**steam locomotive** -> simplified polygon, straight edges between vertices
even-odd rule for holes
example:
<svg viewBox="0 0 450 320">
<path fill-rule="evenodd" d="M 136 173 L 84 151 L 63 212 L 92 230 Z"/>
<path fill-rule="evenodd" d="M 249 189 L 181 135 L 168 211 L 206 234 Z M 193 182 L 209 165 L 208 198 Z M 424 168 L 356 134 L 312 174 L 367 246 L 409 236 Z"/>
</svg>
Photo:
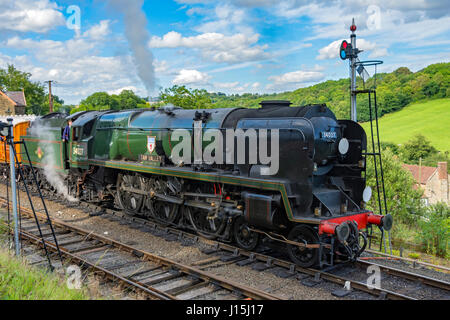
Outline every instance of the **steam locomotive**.
<svg viewBox="0 0 450 320">
<path fill-rule="evenodd" d="M 26 135 L 21 137 L 27 145 L 33 166 L 43 188 L 54 189 L 45 175 L 44 168 L 51 169 L 65 180 L 68 194 L 80 200 L 118 206 L 130 215 L 137 215 L 154 219 L 165 225 L 189 229 L 207 238 L 234 242 L 244 250 L 253 250 L 262 240 L 279 242 L 283 245 L 293 262 L 303 267 L 332 265 L 338 261 L 354 260 L 364 251 L 367 241 L 366 230 L 372 224 L 389 231 L 392 225 L 392 216 L 377 215 L 364 208 L 370 192 L 366 187 L 365 170 L 366 134 L 358 123 L 348 120 L 337 120 L 332 111 L 324 104 L 320 104 L 292 107 L 290 101 L 263 101 L 260 108 L 250 109 L 241 108 L 190 110 L 167 106 L 156 109 L 117 110 L 81 112 L 68 116 L 58 113 L 49 114 L 31 122 Z M 173 152 L 181 147 L 182 142 L 178 134 L 180 130 L 189 133 L 188 148 L 183 148 L 181 161 Z M 69 143 L 61 142 L 61 134 L 70 119 L 72 123 Z M 269 153 L 277 164 L 270 174 L 267 159 Z M 227 159 L 222 162 L 204 161 L 206 152 L 212 157 Z M 212 152 L 207 136 L 214 136 L 215 147 Z M 31 170 L 24 159 L 24 167 Z"/>
</svg>

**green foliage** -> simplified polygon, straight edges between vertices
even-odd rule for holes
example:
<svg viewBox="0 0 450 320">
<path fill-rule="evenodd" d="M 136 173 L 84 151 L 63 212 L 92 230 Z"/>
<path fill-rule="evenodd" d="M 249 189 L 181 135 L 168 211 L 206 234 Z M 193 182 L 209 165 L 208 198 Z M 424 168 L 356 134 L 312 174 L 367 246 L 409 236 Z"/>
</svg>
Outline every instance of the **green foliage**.
<svg viewBox="0 0 450 320">
<path fill-rule="evenodd" d="M 102 110 L 107 110 L 110 108 L 103 109 L 99 108 L 99 109 L 94 108 L 93 106 L 87 105 L 80 105 L 80 106 L 72 108 L 70 111 L 70 114 L 73 114 L 81 111 L 85 111 Z"/>
<path fill-rule="evenodd" d="M 450 139 L 446 138 L 450 135 L 450 128 L 449 124 L 450 114 L 450 98 L 444 98 L 442 99 L 434 99 L 411 104 L 402 110 L 383 116 L 379 121 L 380 139 L 385 142 L 397 145 L 406 143 L 418 134 L 423 134 L 433 147 L 443 152 L 450 151 Z M 361 124 L 367 133 L 370 134 L 370 123 L 366 122 Z"/>
<path fill-rule="evenodd" d="M 200 109 L 209 108 L 213 107 L 211 98 L 209 94 L 206 90 L 202 89 L 189 89 L 184 86 L 178 86 L 176 85 L 170 88 L 166 88 L 163 92 L 160 93 L 160 100 L 165 104 L 170 104 L 186 109 Z"/>
<path fill-rule="evenodd" d="M 450 162 L 449 150 L 445 152 L 437 152 L 428 156 L 421 161 L 421 165 L 426 166 L 430 166 L 437 167 L 437 163 L 440 162 Z M 450 166 L 447 166 L 447 170 L 450 175 Z M 410 164 L 419 164 L 416 162 L 412 163 Z"/>
<path fill-rule="evenodd" d="M 45 102 L 45 94 L 44 87 L 41 83 L 30 81 L 31 73 L 23 72 L 17 69 L 12 65 L 8 65 L 6 69 L 0 69 L 0 90 L 5 91 L 19 91 L 24 90 L 27 102 L 27 113 L 31 111 L 38 106 L 42 106 Z"/>
<path fill-rule="evenodd" d="M 421 214 L 422 209 L 421 198 L 424 191 L 413 189 L 415 182 L 410 172 L 402 168 L 399 158 L 388 148 L 382 152 L 382 160 L 384 175 L 384 179 L 388 211 L 393 215 L 395 220 L 399 220 L 405 223 L 414 223 Z M 373 195 L 368 205 L 369 208 L 376 211 L 378 210 L 376 181 L 372 157 L 367 157 L 367 185 L 371 187 L 373 191 Z"/>
<path fill-rule="evenodd" d="M 104 92 L 97 92 L 92 94 L 85 99 L 80 102 L 80 107 L 92 107 L 93 109 L 92 110 L 116 109 L 119 109 L 119 105 L 117 100 L 112 98 L 108 93 Z"/>
<path fill-rule="evenodd" d="M 134 109 L 138 108 L 138 105 L 145 105 L 146 101 L 138 96 L 131 90 L 124 90 L 118 95 L 112 95 L 111 97 L 115 100 L 117 101 L 117 105 L 111 105 L 111 109 L 122 109 L 120 110 L 129 109 Z"/>
<path fill-rule="evenodd" d="M 84 289 L 81 290 L 69 289 L 67 287 L 57 275 L 45 272 L 42 270 L 33 268 L 12 256 L 5 251 L 0 250 L 0 300 L 86 300 L 90 298 Z"/>
<path fill-rule="evenodd" d="M 72 110 L 71 109 L 71 114 L 79 111 L 98 110 L 110 110 L 108 109 L 119 110 L 141 108 L 148 107 L 146 101 L 138 96 L 131 90 L 124 90 L 118 95 L 110 95 L 105 92 L 97 92 L 92 94 L 85 99 L 81 101 L 80 106 Z"/>
<path fill-rule="evenodd" d="M 420 100 L 450 97 L 450 63 L 437 63 L 415 73 L 404 67 L 399 68 L 391 73 L 382 73 L 377 75 L 376 79 L 371 78 L 364 84 L 359 77 L 357 83 L 359 88 L 370 88 L 377 87 L 377 100 L 379 116 L 399 110 L 411 103 Z M 294 91 L 275 94 L 253 94 L 247 93 L 240 95 L 226 95 L 222 93 L 214 93 L 210 94 L 214 107 L 220 108 L 225 107 L 237 107 L 256 108 L 262 100 L 289 100 L 295 105 L 302 105 L 318 103 L 326 103 L 338 118 L 349 118 L 349 79 L 341 79 L 339 80 L 330 80 L 310 87 L 298 89 Z M 359 95 L 357 100 L 358 106 L 358 120 L 367 122 L 370 118 L 369 111 L 369 103 L 367 95 Z"/>
<path fill-rule="evenodd" d="M 412 259 L 418 259 L 420 258 L 420 254 L 419 253 L 411 252 L 412 253 L 408 253 L 408 257 Z"/>
<path fill-rule="evenodd" d="M 394 154 L 398 156 L 400 155 L 400 151 L 399 151 L 401 146 L 394 144 L 395 143 L 381 141 L 380 144 L 382 150 L 388 149 L 389 148 Z M 366 132 L 367 134 L 367 131 Z"/>
<path fill-rule="evenodd" d="M 40 115 L 47 114 L 49 111 L 49 103 L 48 94 L 45 93 L 45 86 L 39 82 L 34 82 L 30 80 L 31 76 L 31 73 L 21 71 L 17 69 L 12 65 L 8 65 L 7 69 L 0 69 L 0 90 L 5 91 L 21 91 L 23 88 L 25 95 L 27 104 L 26 113 Z M 52 95 L 53 103 L 53 111 L 60 111 L 65 108 L 63 100 L 56 95 Z"/>
<path fill-rule="evenodd" d="M 419 241 L 423 244 L 427 251 L 441 257 L 446 257 L 449 244 L 450 234 L 450 207 L 444 203 L 438 203 L 429 207 L 428 207 L 423 218 L 419 220 L 418 224 L 421 232 L 417 237 Z"/>
<path fill-rule="evenodd" d="M 402 153 L 405 160 L 412 161 L 417 161 L 421 158 L 425 158 L 433 154 L 437 153 L 437 151 L 425 137 L 421 134 L 416 134 L 413 138 L 406 143 L 400 148 L 400 152 Z"/>
<path fill-rule="evenodd" d="M 411 164 L 433 167 L 437 167 L 438 162 L 450 162 L 450 151 L 441 152 L 436 150 L 433 146 L 431 146 L 430 142 L 426 139 L 420 134 L 416 135 L 405 144 L 403 145 L 398 145 L 391 142 L 381 142 L 381 149 L 384 150 L 388 148 L 404 163 Z M 448 173 L 450 173 L 450 165 L 447 168 Z"/>
</svg>

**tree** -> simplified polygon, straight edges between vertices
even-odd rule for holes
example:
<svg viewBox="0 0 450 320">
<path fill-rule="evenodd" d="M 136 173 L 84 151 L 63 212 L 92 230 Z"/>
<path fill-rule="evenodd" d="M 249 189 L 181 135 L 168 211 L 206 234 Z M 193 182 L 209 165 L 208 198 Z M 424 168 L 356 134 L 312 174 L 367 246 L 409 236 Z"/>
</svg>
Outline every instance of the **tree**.
<svg viewBox="0 0 450 320">
<path fill-rule="evenodd" d="M 117 105 L 116 104 L 114 108 L 111 109 L 135 109 L 141 107 L 143 106 L 141 105 L 146 105 L 146 101 L 138 96 L 131 90 L 124 90 L 118 95 L 113 95 L 112 98 L 116 101 Z"/>
<path fill-rule="evenodd" d="M 116 110 L 133 109 L 140 108 L 148 106 L 146 101 L 138 96 L 131 90 L 124 90 L 118 95 L 110 95 L 106 92 L 96 92 L 92 94 L 85 99 L 81 101 L 80 106 L 76 110 L 80 111 L 93 110 L 107 110 L 111 109 Z"/>
<path fill-rule="evenodd" d="M 415 135 L 415 136 L 402 146 L 400 151 L 406 161 L 417 161 L 421 158 L 425 158 L 437 152 L 437 151 L 425 137 L 420 134 Z"/>
<path fill-rule="evenodd" d="M 421 230 L 420 234 L 416 236 L 418 241 L 421 242 L 424 247 L 429 253 L 433 253 L 441 257 L 446 257 L 450 238 L 450 208 L 445 202 L 440 202 L 428 207 L 422 220 L 419 220 L 419 227 Z"/>
<path fill-rule="evenodd" d="M 425 96 L 430 97 L 434 96 L 435 95 L 439 92 L 440 88 L 438 84 L 435 81 L 431 80 L 430 80 L 423 86 L 422 91 Z"/>
<path fill-rule="evenodd" d="M 0 69 L 0 89 L 3 91 L 20 91 L 23 89 L 26 97 L 27 103 L 27 113 L 32 113 L 34 110 L 43 109 L 42 107 L 45 102 L 45 93 L 44 86 L 40 83 L 31 81 L 31 73 L 25 72 L 20 71 L 13 66 L 15 65 L 8 65 L 6 69 Z"/>
<path fill-rule="evenodd" d="M 170 88 L 166 88 L 163 92 L 160 93 L 160 99 L 163 103 L 168 104 L 172 104 L 179 107 L 187 109 L 197 109 L 208 108 L 212 107 L 212 101 L 210 95 L 206 90 L 202 89 L 189 89 L 184 86 L 178 86 L 176 85 Z"/>
<path fill-rule="evenodd" d="M 95 92 L 89 96 L 85 99 L 81 101 L 80 106 L 85 107 L 90 106 L 94 110 L 115 109 L 119 109 L 119 105 L 118 101 L 112 98 L 108 93 L 104 92 Z"/>
<path fill-rule="evenodd" d="M 418 217 L 422 214 L 422 206 L 420 201 L 423 191 L 420 189 L 414 189 L 415 181 L 411 173 L 403 168 L 401 162 L 388 147 L 382 153 L 383 168 L 387 205 L 388 210 L 395 218 L 405 223 L 409 223 L 416 222 Z M 377 194 L 375 174 L 372 157 L 367 157 L 367 185 L 371 187 L 373 191 L 373 195 L 368 205 L 373 210 L 378 210 L 377 199 Z"/>
<path fill-rule="evenodd" d="M 64 112 L 66 111 L 66 107 L 64 105 L 64 100 L 55 95 L 52 94 L 53 113 L 54 112 Z M 46 114 L 48 113 L 50 109 L 49 104 L 49 96 L 50 95 L 46 94 L 44 100 L 44 102 L 37 113 L 36 111 L 35 114 Z"/>
</svg>

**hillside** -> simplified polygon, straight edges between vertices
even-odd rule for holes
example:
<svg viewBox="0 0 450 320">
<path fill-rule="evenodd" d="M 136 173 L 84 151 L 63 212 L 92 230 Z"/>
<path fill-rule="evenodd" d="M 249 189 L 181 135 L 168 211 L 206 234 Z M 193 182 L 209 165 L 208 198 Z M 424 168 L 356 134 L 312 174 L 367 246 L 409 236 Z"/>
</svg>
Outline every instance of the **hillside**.
<svg viewBox="0 0 450 320">
<path fill-rule="evenodd" d="M 438 99 L 425 102 L 414 103 L 406 107 L 399 111 L 386 115 L 379 119 L 380 136 L 380 140 L 386 142 L 391 142 L 397 144 L 402 144 L 406 142 L 414 136 L 419 133 L 426 137 L 437 150 L 442 151 L 450 151 L 450 98 L 444 99 Z M 368 135 L 370 134 L 369 123 L 368 122 L 361 124 Z"/>
<path fill-rule="evenodd" d="M 380 116 L 389 113 L 397 111 L 413 102 L 431 99 L 450 97 L 450 63 L 436 63 L 414 73 L 404 66 L 390 73 L 383 73 L 377 74 L 376 82 L 377 88 L 377 99 Z M 335 113 L 338 118 L 349 118 L 350 103 L 349 92 L 349 79 L 341 79 L 339 80 L 331 80 L 308 87 L 298 89 L 294 91 L 275 94 L 257 94 L 227 95 L 219 93 L 210 93 L 213 108 L 230 107 L 258 107 L 260 100 L 289 100 L 295 105 L 302 105 L 320 103 L 326 103 Z M 362 121 L 369 121 L 367 95 L 358 95 L 358 118 Z M 372 88 L 375 80 L 371 77 L 365 85 L 366 88 Z M 363 88 L 362 80 L 358 78 L 358 87 Z"/>
</svg>

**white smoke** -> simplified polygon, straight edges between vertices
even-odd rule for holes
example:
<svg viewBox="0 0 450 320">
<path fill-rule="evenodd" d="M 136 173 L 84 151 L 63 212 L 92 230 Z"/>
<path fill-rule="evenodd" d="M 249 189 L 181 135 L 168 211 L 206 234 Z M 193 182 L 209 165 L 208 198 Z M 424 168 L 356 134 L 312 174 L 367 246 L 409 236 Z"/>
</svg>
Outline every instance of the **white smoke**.
<svg viewBox="0 0 450 320">
<path fill-rule="evenodd" d="M 112 8 L 124 14 L 125 32 L 126 37 L 133 55 L 133 60 L 137 69 L 139 77 L 145 86 L 148 92 L 148 96 L 154 90 L 155 84 L 155 74 L 153 63 L 153 55 L 148 46 L 150 35 L 147 29 L 147 20 L 145 14 L 141 9 L 143 4 L 143 0 L 130 0 L 125 2 L 122 0 L 109 0 L 109 3 Z"/>
<path fill-rule="evenodd" d="M 56 159 L 59 159 L 60 155 L 55 153 L 55 144 L 46 142 L 47 141 L 51 141 L 55 139 L 54 135 L 49 132 L 46 128 L 35 121 L 30 129 L 30 134 L 38 137 L 41 142 L 38 143 L 38 147 L 42 150 L 43 155 L 41 161 L 41 165 L 43 165 L 43 172 L 47 180 L 56 190 L 59 194 L 63 195 L 65 199 L 71 202 L 79 201 L 68 193 L 68 188 L 64 181 L 67 176 L 63 173 L 58 172 L 56 169 L 59 165 L 59 163 L 56 163 Z"/>
</svg>

